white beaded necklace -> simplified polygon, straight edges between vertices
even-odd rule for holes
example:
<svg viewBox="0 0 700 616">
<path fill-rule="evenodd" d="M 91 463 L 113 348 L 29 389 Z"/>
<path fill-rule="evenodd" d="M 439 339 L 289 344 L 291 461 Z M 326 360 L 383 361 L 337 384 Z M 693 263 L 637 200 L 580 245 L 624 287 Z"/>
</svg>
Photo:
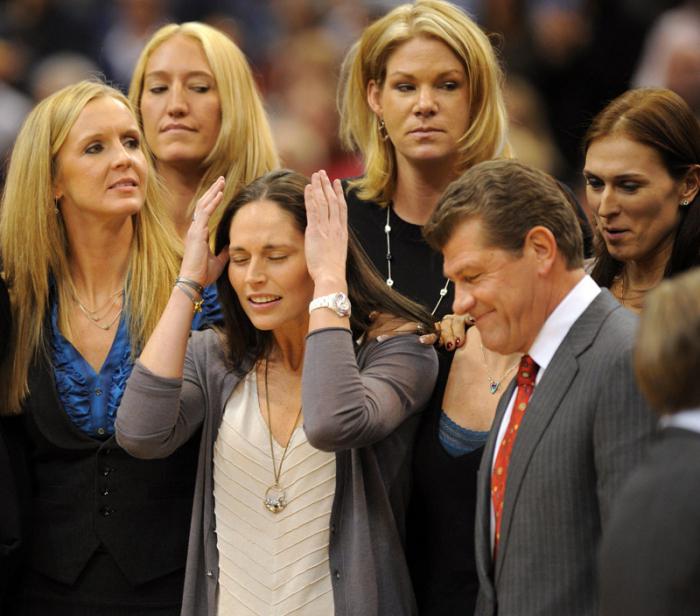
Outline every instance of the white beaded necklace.
<svg viewBox="0 0 700 616">
<path fill-rule="evenodd" d="M 391 231 L 390 217 L 391 213 L 391 203 L 387 207 L 386 223 L 384 229 L 386 237 L 386 244 L 387 248 L 386 252 L 387 270 L 387 276 L 386 283 L 390 288 L 394 286 L 394 281 L 392 277 L 392 265 L 391 241 L 390 237 Z M 447 294 L 450 283 L 448 278 L 439 292 L 439 297 L 434 307 L 431 312 L 431 316 L 435 314 L 442 301 Z"/>
</svg>

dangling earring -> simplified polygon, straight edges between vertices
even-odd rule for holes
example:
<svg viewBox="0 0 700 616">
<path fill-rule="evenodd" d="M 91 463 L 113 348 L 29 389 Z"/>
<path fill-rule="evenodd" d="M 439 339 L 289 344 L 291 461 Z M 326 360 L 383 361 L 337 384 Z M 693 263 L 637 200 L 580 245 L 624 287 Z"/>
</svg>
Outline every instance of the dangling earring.
<svg viewBox="0 0 700 616">
<path fill-rule="evenodd" d="M 383 119 L 383 118 L 380 117 L 378 121 L 378 128 L 380 136 L 380 137 L 383 141 L 387 141 L 389 139 L 389 135 L 386 129 L 385 123 Z"/>
<path fill-rule="evenodd" d="M 54 210 L 56 215 L 58 215 L 60 214 L 59 205 L 59 199 L 60 198 L 56 197 L 54 199 Z"/>
<path fill-rule="evenodd" d="M 690 203 L 688 199 L 684 199 L 680 204 L 681 207 L 687 207 L 689 204 Z"/>
</svg>

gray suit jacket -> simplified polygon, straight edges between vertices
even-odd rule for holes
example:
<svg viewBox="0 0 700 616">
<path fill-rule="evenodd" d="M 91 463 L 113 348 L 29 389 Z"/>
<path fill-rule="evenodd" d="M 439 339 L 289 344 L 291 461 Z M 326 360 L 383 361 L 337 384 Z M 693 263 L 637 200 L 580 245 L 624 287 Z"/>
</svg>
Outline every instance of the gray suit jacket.
<svg viewBox="0 0 700 616">
<path fill-rule="evenodd" d="M 516 383 L 512 382 L 499 401 L 493 428 L 485 447 L 477 486 L 476 555 L 480 586 L 476 615 L 523 616 L 535 615 L 571 616 L 596 614 L 598 605 L 595 566 L 597 545 L 612 502 L 629 471 L 640 461 L 654 427 L 654 418 L 636 386 L 631 365 L 631 354 L 637 319 L 603 290 L 573 325 L 534 390 L 519 430 L 510 461 L 497 559 L 494 565 L 490 540 L 490 494 L 491 466 L 499 427 Z"/>
<path fill-rule="evenodd" d="M 700 612 L 700 508 L 700 433 L 677 427 L 666 427 L 652 446 L 644 462 L 631 475 L 615 505 L 603 536 L 600 553 L 600 584 L 601 616 L 697 616 Z"/>
</svg>

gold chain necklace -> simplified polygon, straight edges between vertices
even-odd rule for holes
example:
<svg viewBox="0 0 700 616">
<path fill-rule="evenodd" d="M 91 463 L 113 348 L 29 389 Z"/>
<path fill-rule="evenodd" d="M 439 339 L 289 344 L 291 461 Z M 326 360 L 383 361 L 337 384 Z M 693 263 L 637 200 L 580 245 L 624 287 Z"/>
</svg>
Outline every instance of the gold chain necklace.
<svg viewBox="0 0 700 616">
<path fill-rule="evenodd" d="M 488 373 L 489 368 L 487 363 L 483 344 L 480 344 L 482 353 L 483 362 L 485 367 L 487 371 L 487 376 L 489 383 L 489 390 L 492 395 L 495 395 L 499 389 L 501 384 L 507 375 L 519 365 L 520 361 L 519 360 L 505 371 L 501 376 L 500 379 L 496 380 L 490 375 Z"/>
<path fill-rule="evenodd" d="M 301 405 L 296 416 L 292 431 L 285 447 L 278 468 L 276 464 L 273 442 L 268 381 L 268 367 L 269 361 L 266 357 L 264 372 L 265 396 L 268 424 L 269 442 L 273 468 L 274 484 L 268 487 L 265 493 L 263 501 L 264 506 L 272 513 L 278 513 L 285 509 L 287 502 L 285 489 L 280 484 L 283 463 L 294 435 L 302 410 Z"/>
<path fill-rule="evenodd" d="M 88 320 L 97 327 L 104 331 L 108 331 L 114 325 L 121 315 L 123 310 L 123 304 L 119 309 L 115 316 L 106 324 L 101 324 L 100 321 L 104 321 L 112 307 L 116 304 L 118 297 L 123 293 L 124 289 L 122 288 L 110 295 L 107 303 L 100 307 L 94 310 L 89 310 L 80 300 L 75 292 L 73 292 L 73 298 L 79 308 Z M 100 315 L 98 314 L 104 311 L 104 314 Z"/>
<path fill-rule="evenodd" d="M 620 290 L 619 303 L 623 306 L 632 310 L 640 310 L 645 296 L 654 286 L 641 289 L 634 289 L 626 283 L 626 277 L 624 271 L 615 278 L 619 282 Z"/>
</svg>

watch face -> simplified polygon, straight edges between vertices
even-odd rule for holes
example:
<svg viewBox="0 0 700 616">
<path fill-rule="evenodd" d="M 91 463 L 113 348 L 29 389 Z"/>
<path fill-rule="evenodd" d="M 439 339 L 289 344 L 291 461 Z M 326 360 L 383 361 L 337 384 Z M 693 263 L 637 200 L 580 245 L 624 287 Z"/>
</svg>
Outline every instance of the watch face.
<svg viewBox="0 0 700 616">
<path fill-rule="evenodd" d="M 349 299 L 347 295 L 343 293 L 338 293 L 335 299 L 335 303 L 337 311 L 341 316 L 349 316 L 351 311 L 351 305 Z"/>
</svg>

